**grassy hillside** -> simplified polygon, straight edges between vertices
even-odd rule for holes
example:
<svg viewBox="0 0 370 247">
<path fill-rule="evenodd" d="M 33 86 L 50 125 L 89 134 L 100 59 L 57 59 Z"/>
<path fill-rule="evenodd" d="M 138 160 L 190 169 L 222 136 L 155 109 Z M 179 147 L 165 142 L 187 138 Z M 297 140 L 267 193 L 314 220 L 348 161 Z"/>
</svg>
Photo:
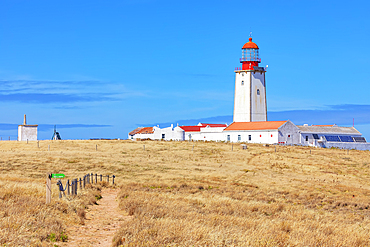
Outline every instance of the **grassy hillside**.
<svg viewBox="0 0 370 247">
<path fill-rule="evenodd" d="M 58 200 L 56 179 L 53 183 L 52 203 L 44 206 L 45 188 L 45 177 L 47 172 L 66 174 L 66 179 L 80 177 L 89 172 L 117 176 L 116 181 L 122 188 L 120 195 L 120 206 L 127 215 L 133 215 L 132 220 L 124 223 L 114 239 L 114 245 L 133 246 L 144 245 L 153 246 L 188 245 L 229 246 L 366 246 L 370 245 L 370 200 L 370 151 L 348 151 L 333 149 L 312 149 L 305 147 L 288 147 L 276 146 L 248 145 L 248 150 L 243 150 L 237 145 L 219 143 L 100 141 L 41 141 L 38 148 L 36 143 L 2 141 L 0 145 L 0 226 L 1 230 L 0 244 L 11 243 L 20 245 L 24 243 L 38 245 L 51 243 L 51 235 L 60 240 L 65 238 L 65 225 L 82 223 L 77 213 L 88 201 L 92 204 L 97 190 L 86 190 L 84 195 L 88 200 L 79 197 L 69 200 Z"/>
</svg>

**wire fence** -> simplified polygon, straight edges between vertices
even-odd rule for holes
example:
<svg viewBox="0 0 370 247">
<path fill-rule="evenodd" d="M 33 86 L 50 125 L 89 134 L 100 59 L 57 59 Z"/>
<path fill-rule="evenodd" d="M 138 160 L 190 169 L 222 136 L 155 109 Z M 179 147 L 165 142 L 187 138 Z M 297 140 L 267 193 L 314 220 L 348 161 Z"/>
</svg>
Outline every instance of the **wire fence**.
<svg viewBox="0 0 370 247">
<path fill-rule="evenodd" d="M 67 195 L 77 195 L 78 187 L 81 189 L 86 188 L 84 187 L 88 184 L 96 184 L 99 182 L 103 182 L 103 178 L 107 178 L 107 183 L 109 184 L 111 178 L 112 183 L 114 186 L 114 180 L 116 176 L 114 175 L 108 176 L 110 175 L 100 175 L 91 173 L 87 173 L 83 178 L 76 179 L 68 180 L 67 181 L 65 187 L 63 187 L 63 184 L 61 180 L 58 180 L 57 184 L 59 188 L 59 198 L 62 198 L 62 192 L 64 196 L 66 196 L 65 192 L 67 192 Z M 95 183 L 94 180 L 94 175 L 95 177 Z"/>
</svg>

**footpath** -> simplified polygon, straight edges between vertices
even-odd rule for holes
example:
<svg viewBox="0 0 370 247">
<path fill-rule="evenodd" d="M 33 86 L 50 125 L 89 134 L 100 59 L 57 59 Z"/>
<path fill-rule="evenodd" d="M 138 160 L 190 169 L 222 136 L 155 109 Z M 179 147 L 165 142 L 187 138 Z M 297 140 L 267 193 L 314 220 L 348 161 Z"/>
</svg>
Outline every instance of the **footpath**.
<svg viewBox="0 0 370 247">
<path fill-rule="evenodd" d="M 102 199 L 99 200 L 97 205 L 90 206 L 86 211 L 85 224 L 83 225 L 69 227 L 67 230 L 68 234 L 68 242 L 62 244 L 58 243 L 58 246 L 65 247 L 79 246 L 84 247 L 96 246 L 107 247 L 112 245 L 112 240 L 122 221 L 128 219 L 128 216 L 123 216 L 119 212 L 117 196 L 119 189 L 114 190 L 114 189 L 107 188 L 102 190 Z"/>
</svg>

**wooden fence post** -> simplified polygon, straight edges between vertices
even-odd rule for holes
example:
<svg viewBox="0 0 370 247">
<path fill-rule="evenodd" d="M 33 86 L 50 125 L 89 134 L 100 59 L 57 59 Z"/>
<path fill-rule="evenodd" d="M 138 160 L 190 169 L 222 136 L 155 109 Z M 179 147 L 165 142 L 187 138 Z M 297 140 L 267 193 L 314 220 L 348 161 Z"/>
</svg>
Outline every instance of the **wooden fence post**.
<svg viewBox="0 0 370 247">
<path fill-rule="evenodd" d="M 102 173 L 100 176 L 100 181 L 102 181 Z"/>
<path fill-rule="evenodd" d="M 71 182 L 71 192 L 72 196 L 75 195 L 75 184 L 73 179 Z"/>
<path fill-rule="evenodd" d="M 93 181 L 94 177 L 93 179 L 93 173 L 91 173 L 91 179 L 92 185 L 94 183 Z"/>
<path fill-rule="evenodd" d="M 107 181 L 109 185 L 109 175 L 107 175 Z"/>
<path fill-rule="evenodd" d="M 69 180 L 67 180 L 67 194 L 70 195 L 70 189 Z"/>
<path fill-rule="evenodd" d="M 143 149 L 145 152 L 145 145 L 143 145 Z"/>
<path fill-rule="evenodd" d="M 46 204 L 50 203 L 51 201 L 51 173 L 47 173 L 46 188 Z"/>
<path fill-rule="evenodd" d="M 37 141 L 37 146 L 39 149 L 39 141 Z"/>
<path fill-rule="evenodd" d="M 75 191 L 74 189 L 75 195 L 77 195 L 78 183 L 77 179 L 75 179 L 75 185 L 74 183 Z"/>
<path fill-rule="evenodd" d="M 85 188 L 86 180 L 86 175 L 84 175 L 83 180 L 83 188 Z"/>
<path fill-rule="evenodd" d="M 97 185 L 97 174 L 95 174 L 95 182 Z"/>
<path fill-rule="evenodd" d="M 59 187 L 59 198 L 62 198 L 62 190 L 61 192 L 60 187 L 63 187 L 62 184 L 61 180 L 59 179 L 57 183 L 57 184 Z"/>
<path fill-rule="evenodd" d="M 50 145 L 48 145 L 48 151 L 50 151 Z"/>
<path fill-rule="evenodd" d="M 114 184 L 114 180 L 115 176 L 114 174 L 112 178 L 113 178 L 113 183 L 111 184 Z"/>
<path fill-rule="evenodd" d="M 231 151 L 233 151 L 233 145 L 232 143 L 232 147 Z"/>
<path fill-rule="evenodd" d="M 97 150 L 97 144 L 96 146 L 96 152 Z"/>
</svg>

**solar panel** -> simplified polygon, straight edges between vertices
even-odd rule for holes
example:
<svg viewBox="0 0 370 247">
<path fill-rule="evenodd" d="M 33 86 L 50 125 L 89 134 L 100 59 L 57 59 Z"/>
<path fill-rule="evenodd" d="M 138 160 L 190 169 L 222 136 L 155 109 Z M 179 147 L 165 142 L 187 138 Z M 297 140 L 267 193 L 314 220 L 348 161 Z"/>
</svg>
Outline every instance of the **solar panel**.
<svg viewBox="0 0 370 247">
<path fill-rule="evenodd" d="M 313 138 L 316 140 L 320 139 L 318 135 L 319 134 L 313 134 Z"/>
<path fill-rule="evenodd" d="M 353 142 L 353 140 L 351 136 L 339 136 L 340 140 L 343 142 Z"/>
<path fill-rule="evenodd" d="M 341 142 L 339 138 L 339 136 L 333 136 L 325 135 L 325 139 L 330 142 Z"/>
<path fill-rule="evenodd" d="M 363 137 L 352 137 L 355 142 L 366 142 L 366 139 Z"/>
</svg>

